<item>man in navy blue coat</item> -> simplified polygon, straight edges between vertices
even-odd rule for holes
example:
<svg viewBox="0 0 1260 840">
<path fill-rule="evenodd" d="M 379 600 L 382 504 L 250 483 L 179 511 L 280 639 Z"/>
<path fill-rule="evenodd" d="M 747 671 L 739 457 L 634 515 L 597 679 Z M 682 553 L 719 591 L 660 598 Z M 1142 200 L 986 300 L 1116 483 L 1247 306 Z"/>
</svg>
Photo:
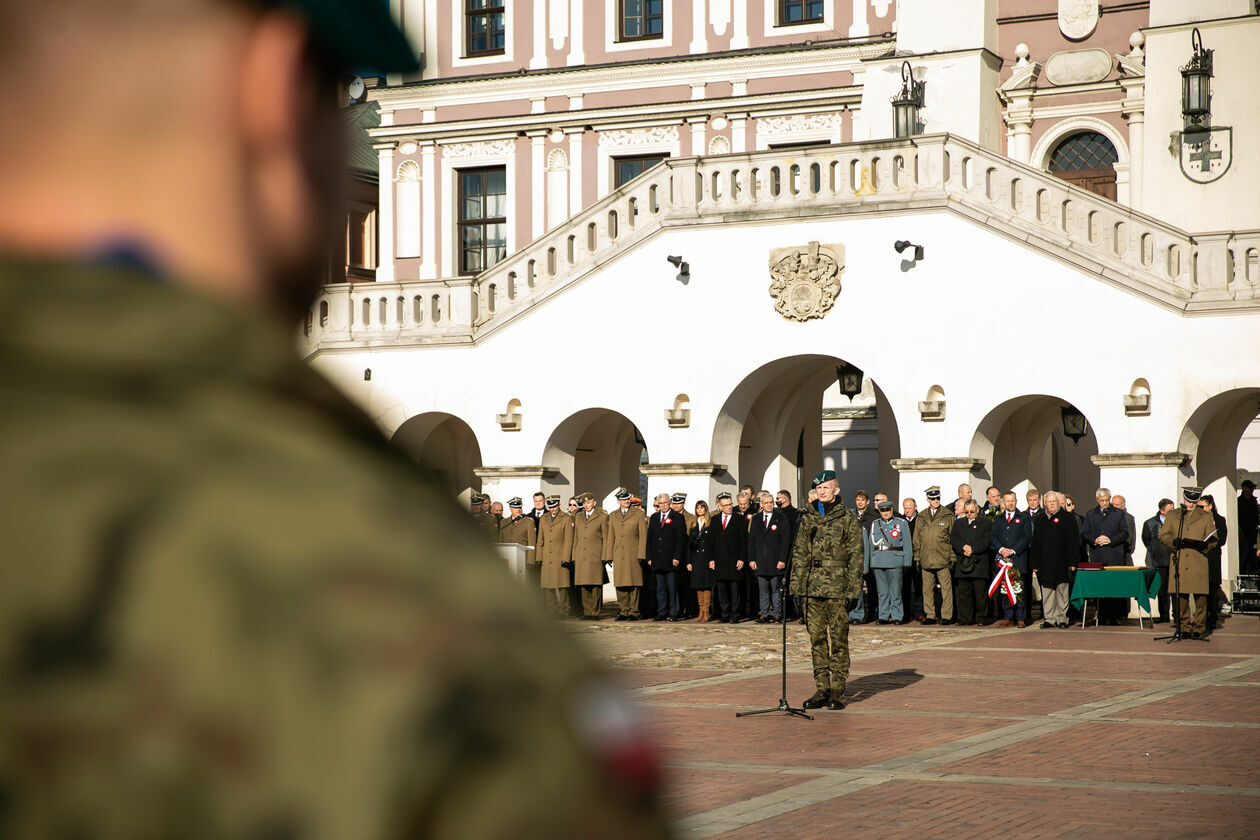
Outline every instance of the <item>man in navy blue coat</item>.
<svg viewBox="0 0 1260 840">
<path fill-rule="evenodd" d="M 781 622 L 783 616 L 782 607 L 782 587 L 787 571 L 789 558 L 792 547 L 792 527 L 785 513 L 776 507 L 774 498 L 767 491 L 762 491 L 759 496 L 760 509 L 750 522 L 747 552 L 749 564 L 757 578 L 759 594 L 759 623 Z"/>
<path fill-rule="evenodd" d="M 999 563 L 1003 560 L 1009 561 L 1019 573 L 1022 583 L 1022 591 L 1017 597 L 1016 603 L 1012 604 L 1010 598 L 999 590 L 995 592 L 1002 610 L 1003 618 L 997 622 L 997 626 L 1025 628 L 1030 620 L 1030 592 L 1031 580 L 1029 572 L 1028 552 L 1031 544 L 1032 529 L 1027 513 L 1018 510 L 1016 493 L 1008 491 L 1002 495 L 1002 510 L 994 517 L 991 541 L 996 571 L 1000 569 Z"/>
<path fill-rule="evenodd" d="M 656 591 L 656 612 L 655 621 L 677 621 L 681 619 L 681 605 L 678 590 L 678 570 L 685 561 L 688 530 L 685 517 L 669 508 L 669 494 L 661 493 L 656 498 L 658 510 L 649 517 L 646 544 L 646 559 L 655 579 Z"/>
</svg>

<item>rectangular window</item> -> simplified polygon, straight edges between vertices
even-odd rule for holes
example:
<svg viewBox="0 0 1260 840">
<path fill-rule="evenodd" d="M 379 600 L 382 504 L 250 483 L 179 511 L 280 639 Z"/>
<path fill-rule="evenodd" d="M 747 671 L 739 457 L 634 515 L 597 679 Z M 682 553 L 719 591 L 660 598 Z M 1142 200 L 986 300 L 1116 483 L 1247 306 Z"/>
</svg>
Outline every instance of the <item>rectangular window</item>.
<svg viewBox="0 0 1260 840">
<path fill-rule="evenodd" d="M 375 269 L 373 257 L 375 232 L 372 210 L 355 207 L 351 207 L 347 215 L 346 265 L 351 268 L 368 269 Z"/>
<path fill-rule="evenodd" d="M 499 167 L 460 170 L 458 174 L 459 190 L 459 213 L 458 230 L 460 253 L 459 269 L 461 274 L 476 274 L 492 266 L 506 257 L 507 211 L 506 167 Z"/>
<path fill-rule="evenodd" d="M 779 25 L 787 25 L 803 23 L 822 22 L 824 18 L 823 7 L 823 0 L 779 0 Z"/>
<path fill-rule="evenodd" d="M 619 41 L 654 39 L 663 38 L 663 0 L 619 0 Z"/>
<path fill-rule="evenodd" d="M 465 0 L 466 57 L 500 54 L 505 52 L 505 0 Z"/>
<path fill-rule="evenodd" d="M 614 158 L 614 188 L 619 187 L 666 159 L 668 155 L 645 155 L 647 156 L 624 157 Z"/>
</svg>

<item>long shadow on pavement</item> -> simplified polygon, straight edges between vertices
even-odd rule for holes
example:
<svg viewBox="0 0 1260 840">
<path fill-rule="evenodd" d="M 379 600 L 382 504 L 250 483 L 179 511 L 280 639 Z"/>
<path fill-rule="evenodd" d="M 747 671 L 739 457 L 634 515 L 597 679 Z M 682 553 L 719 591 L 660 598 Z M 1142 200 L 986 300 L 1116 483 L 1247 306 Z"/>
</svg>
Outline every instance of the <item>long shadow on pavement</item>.
<svg viewBox="0 0 1260 840">
<path fill-rule="evenodd" d="M 847 704 L 857 703 L 884 692 L 908 687 L 922 680 L 924 676 L 913 669 L 901 669 L 891 672 L 866 675 L 849 682 L 846 687 L 845 700 Z"/>
</svg>

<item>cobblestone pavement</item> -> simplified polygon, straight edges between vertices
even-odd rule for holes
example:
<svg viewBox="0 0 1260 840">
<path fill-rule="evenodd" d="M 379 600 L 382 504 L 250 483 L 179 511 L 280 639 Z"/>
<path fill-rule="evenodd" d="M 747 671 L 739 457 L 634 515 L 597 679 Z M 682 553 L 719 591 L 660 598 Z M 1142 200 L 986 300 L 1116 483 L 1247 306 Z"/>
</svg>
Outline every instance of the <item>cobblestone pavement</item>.
<svg viewBox="0 0 1260 840">
<path fill-rule="evenodd" d="M 1247 838 L 1260 834 L 1260 619 L 1236 616 L 1204 642 L 1156 643 L 1168 625 L 1055 630 L 862 625 L 851 629 L 853 663 L 843 712 L 816 711 L 812 721 L 771 714 L 736 719 L 734 712 L 776 707 L 781 690 L 778 627 L 753 624 L 568 622 L 608 663 L 635 699 L 666 763 L 668 795 L 682 838 L 755 838 L 833 836 L 852 838 L 1077 838 L 1103 831 L 1112 836 Z M 796 706 L 814 690 L 803 626 L 791 624 L 788 628 L 788 701 Z"/>
</svg>

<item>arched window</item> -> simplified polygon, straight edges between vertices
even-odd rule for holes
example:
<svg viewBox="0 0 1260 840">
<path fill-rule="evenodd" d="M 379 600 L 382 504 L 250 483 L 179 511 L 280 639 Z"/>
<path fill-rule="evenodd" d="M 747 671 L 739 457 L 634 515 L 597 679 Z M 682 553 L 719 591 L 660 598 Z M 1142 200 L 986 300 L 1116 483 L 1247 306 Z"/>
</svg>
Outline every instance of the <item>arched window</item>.
<svg viewBox="0 0 1260 840">
<path fill-rule="evenodd" d="M 1112 200 L 1117 198 L 1115 162 L 1119 159 L 1114 145 L 1101 132 L 1085 131 L 1068 136 L 1060 141 L 1051 153 L 1049 164 L 1050 172 L 1060 178 Z"/>
</svg>

